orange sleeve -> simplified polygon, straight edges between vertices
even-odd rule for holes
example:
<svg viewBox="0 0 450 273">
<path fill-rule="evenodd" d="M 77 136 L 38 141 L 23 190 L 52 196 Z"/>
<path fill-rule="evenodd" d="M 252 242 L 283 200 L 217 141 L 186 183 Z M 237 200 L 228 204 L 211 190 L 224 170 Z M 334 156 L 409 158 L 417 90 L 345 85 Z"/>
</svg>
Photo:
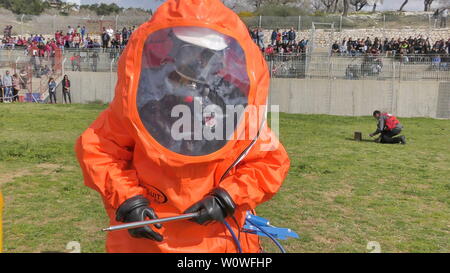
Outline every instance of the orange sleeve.
<svg viewBox="0 0 450 273">
<path fill-rule="evenodd" d="M 100 116 L 78 139 L 76 145 L 76 151 L 77 157 L 83 172 L 85 184 L 90 187 L 99 192 L 104 199 L 105 205 L 116 209 L 126 200 L 137 195 L 145 194 L 145 189 L 140 186 L 136 171 L 132 164 L 134 144 L 134 140 L 127 132 L 126 127 L 122 126 L 123 122 L 114 113 L 109 107 Z"/>
<path fill-rule="evenodd" d="M 228 192 L 238 207 L 240 207 L 245 210 L 251 210 L 256 208 L 256 206 L 269 200 L 277 193 L 287 175 L 290 166 L 290 162 L 286 151 L 273 132 L 267 128 L 263 132 L 252 148 L 249 153 L 222 182 L 219 186 Z"/>
</svg>

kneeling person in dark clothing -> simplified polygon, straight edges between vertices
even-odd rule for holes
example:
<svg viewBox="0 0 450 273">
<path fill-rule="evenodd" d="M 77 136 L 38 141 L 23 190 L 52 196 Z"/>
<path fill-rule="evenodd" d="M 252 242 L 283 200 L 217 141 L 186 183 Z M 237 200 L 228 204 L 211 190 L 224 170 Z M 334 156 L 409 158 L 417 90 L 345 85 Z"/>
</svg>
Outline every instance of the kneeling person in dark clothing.
<svg viewBox="0 0 450 273">
<path fill-rule="evenodd" d="M 378 110 L 373 112 L 373 116 L 378 122 L 377 130 L 373 133 L 368 136 L 372 137 L 381 134 L 380 139 L 380 143 L 392 144 L 396 144 L 400 143 L 402 144 L 406 144 L 406 140 L 405 136 L 394 137 L 400 134 L 403 128 L 402 124 L 399 121 L 396 117 L 390 114 L 386 113 L 382 113 Z"/>
</svg>

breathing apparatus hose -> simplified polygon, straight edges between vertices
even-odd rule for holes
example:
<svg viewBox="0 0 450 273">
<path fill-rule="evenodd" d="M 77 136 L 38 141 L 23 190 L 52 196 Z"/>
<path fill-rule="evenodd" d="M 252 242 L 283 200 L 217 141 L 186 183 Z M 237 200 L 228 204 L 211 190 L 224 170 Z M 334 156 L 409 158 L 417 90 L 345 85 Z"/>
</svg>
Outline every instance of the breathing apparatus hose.
<svg viewBox="0 0 450 273">
<path fill-rule="evenodd" d="M 238 253 L 243 253 L 239 240 L 229 224 L 225 219 L 224 223 L 226 227 L 230 233 L 236 246 L 238 250 Z"/>
<path fill-rule="evenodd" d="M 257 228 L 268 237 L 269 237 L 280 250 L 282 253 L 286 253 L 285 249 L 283 247 L 270 233 L 266 231 L 260 226 L 256 224 L 252 221 L 249 219 L 246 220 L 249 222 L 249 223 Z"/>
<path fill-rule="evenodd" d="M 273 237 L 270 233 L 266 231 L 261 227 L 249 219 L 247 219 L 245 220 L 249 222 L 248 223 L 254 226 L 267 236 L 267 237 L 271 239 L 275 245 L 279 248 L 282 253 L 286 253 L 286 251 L 280 243 L 279 243 L 277 239 Z M 224 221 L 224 223 L 226 227 L 229 231 L 232 236 L 233 239 L 238 250 L 238 253 L 243 253 L 242 250 L 240 242 L 236 235 L 227 221 Z"/>
</svg>

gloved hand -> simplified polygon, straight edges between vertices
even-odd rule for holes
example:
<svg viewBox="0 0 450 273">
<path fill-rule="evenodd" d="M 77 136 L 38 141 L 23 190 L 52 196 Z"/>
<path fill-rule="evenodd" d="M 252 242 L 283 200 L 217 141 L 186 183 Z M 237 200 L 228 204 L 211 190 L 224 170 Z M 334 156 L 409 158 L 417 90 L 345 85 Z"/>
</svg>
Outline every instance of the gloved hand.
<svg viewBox="0 0 450 273">
<path fill-rule="evenodd" d="M 199 216 L 198 216 L 190 220 L 202 225 L 207 225 L 214 221 L 218 221 L 223 222 L 225 218 L 234 214 L 236 206 L 229 194 L 225 190 L 221 188 L 217 188 L 210 193 L 210 194 L 200 201 L 196 203 L 186 210 L 185 213 L 192 213 L 199 212 Z"/>
<path fill-rule="evenodd" d="M 116 220 L 121 222 L 128 223 L 134 222 L 145 221 L 149 219 L 158 219 L 157 215 L 151 207 L 149 207 L 150 202 L 146 198 L 141 195 L 130 198 L 125 201 L 118 209 L 116 213 Z M 163 239 L 162 235 L 152 230 L 153 229 L 148 226 L 131 229 L 127 230 L 131 236 L 137 238 L 144 238 L 161 242 Z M 163 226 L 160 224 L 156 224 L 155 227 L 159 229 Z"/>
</svg>

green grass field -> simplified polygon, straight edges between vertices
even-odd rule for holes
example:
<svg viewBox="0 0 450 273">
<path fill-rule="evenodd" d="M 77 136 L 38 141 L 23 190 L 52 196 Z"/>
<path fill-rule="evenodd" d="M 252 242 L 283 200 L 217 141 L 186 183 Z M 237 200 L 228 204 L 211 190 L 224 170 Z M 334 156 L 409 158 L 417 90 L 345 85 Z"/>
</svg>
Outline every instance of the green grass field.
<svg viewBox="0 0 450 273">
<path fill-rule="evenodd" d="M 382 252 L 449 252 L 450 246 L 450 120 L 416 119 L 400 119 L 406 128 L 405 133 L 408 139 L 408 145 L 382 145 L 371 142 L 355 142 L 351 140 L 354 131 L 363 131 L 365 136 L 375 128 L 375 121 L 370 117 L 340 117 L 316 115 L 294 115 L 280 114 L 280 138 L 288 151 L 292 162 L 290 173 L 278 195 L 271 201 L 257 208 L 259 214 L 270 219 L 272 224 L 291 228 L 300 234 L 301 239 L 283 242 L 289 252 L 369 252 L 366 245 L 370 240 L 380 243 Z M 97 193 L 83 185 L 82 176 L 76 161 L 73 148 L 75 140 L 106 106 L 102 105 L 81 105 L 65 106 L 19 104 L 0 106 L 0 186 L 5 198 L 4 225 L 4 252 L 23 252 L 66 251 L 66 244 L 71 241 L 80 241 L 82 252 L 104 252 L 104 234 L 99 230 L 107 225 L 107 220 Z M 275 248 L 265 241 L 268 252 L 276 252 Z"/>
</svg>

